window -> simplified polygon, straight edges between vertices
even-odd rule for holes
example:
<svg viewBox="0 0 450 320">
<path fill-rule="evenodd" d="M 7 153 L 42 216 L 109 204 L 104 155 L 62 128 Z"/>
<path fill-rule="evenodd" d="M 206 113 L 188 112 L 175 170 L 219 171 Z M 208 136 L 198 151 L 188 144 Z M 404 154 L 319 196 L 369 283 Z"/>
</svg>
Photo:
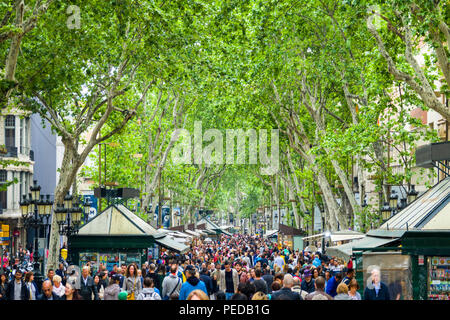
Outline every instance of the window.
<svg viewBox="0 0 450 320">
<path fill-rule="evenodd" d="M 19 181 L 20 187 L 20 201 L 22 201 L 24 192 L 25 191 L 24 188 L 24 172 L 20 172 L 20 178 L 19 176 L 20 182 Z"/>
<path fill-rule="evenodd" d="M 24 132 L 25 136 L 25 146 L 29 151 L 31 148 L 31 144 L 29 140 L 30 132 L 31 129 L 30 124 L 30 117 L 26 117 L 28 118 L 25 118 L 25 128 Z"/>
<path fill-rule="evenodd" d="M 11 187 L 11 193 L 12 191 L 11 198 L 12 200 L 13 198 L 12 205 L 12 209 L 16 209 L 17 204 L 15 203 L 18 201 L 15 201 L 16 197 L 16 193 L 15 186 L 14 183 Z M 16 178 L 15 174 L 16 174 L 13 170 L 11 173 L 11 181 L 14 181 L 15 177 Z"/>
<path fill-rule="evenodd" d="M 5 143 L 6 147 L 15 147 L 15 116 L 13 115 L 7 115 L 5 119 Z"/>
<path fill-rule="evenodd" d="M 7 209 L 7 189 L 4 190 L 0 189 L 0 209 Z M 3 186 L 7 181 L 7 171 L 5 170 L 0 170 L 0 186 L 3 187 Z"/>
<path fill-rule="evenodd" d="M 20 119 L 20 153 L 23 154 L 25 153 L 25 145 L 24 143 L 25 139 L 25 135 L 24 118 Z"/>
<path fill-rule="evenodd" d="M 30 193 L 29 187 L 29 183 L 28 178 L 29 178 L 28 173 L 24 172 L 24 194 L 26 194 L 28 198 L 28 194 Z"/>
</svg>

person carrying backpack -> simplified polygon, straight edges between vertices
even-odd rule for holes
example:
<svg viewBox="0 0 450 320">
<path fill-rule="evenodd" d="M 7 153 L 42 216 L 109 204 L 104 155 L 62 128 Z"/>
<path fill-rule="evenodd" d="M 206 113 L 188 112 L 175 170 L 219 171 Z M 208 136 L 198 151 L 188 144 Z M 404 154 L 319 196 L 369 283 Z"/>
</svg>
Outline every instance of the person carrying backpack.
<svg viewBox="0 0 450 320">
<path fill-rule="evenodd" d="M 138 296 L 136 300 L 161 300 L 161 296 L 154 290 L 154 282 L 152 278 L 148 277 L 147 276 L 144 280 L 144 287 L 140 294 Z"/>
</svg>

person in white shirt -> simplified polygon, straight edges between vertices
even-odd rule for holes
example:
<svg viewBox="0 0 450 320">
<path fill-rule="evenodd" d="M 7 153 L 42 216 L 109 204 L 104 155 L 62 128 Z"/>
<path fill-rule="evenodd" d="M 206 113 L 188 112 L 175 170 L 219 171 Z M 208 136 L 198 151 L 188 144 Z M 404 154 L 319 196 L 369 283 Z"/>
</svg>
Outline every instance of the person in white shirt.
<svg viewBox="0 0 450 320">
<path fill-rule="evenodd" d="M 61 284 L 62 278 L 58 275 L 54 275 L 53 278 L 53 292 L 60 297 L 62 297 L 65 293 L 65 286 Z"/>
<path fill-rule="evenodd" d="M 285 263 L 284 259 L 276 252 L 275 255 L 274 261 L 274 265 L 277 265 L 282 271 L 283 269 L 283 267 Z"/>
<path fill-rule="evenodd" d="M 37 287 L 35 283 L 34 282 L 34 273 L 30 271 L 31 272 L 27 272 L 25 276 L 25 283 L 27 287 L 27 289 L 29 293 L 29 300 L 37 300 Z"/>
</svg>

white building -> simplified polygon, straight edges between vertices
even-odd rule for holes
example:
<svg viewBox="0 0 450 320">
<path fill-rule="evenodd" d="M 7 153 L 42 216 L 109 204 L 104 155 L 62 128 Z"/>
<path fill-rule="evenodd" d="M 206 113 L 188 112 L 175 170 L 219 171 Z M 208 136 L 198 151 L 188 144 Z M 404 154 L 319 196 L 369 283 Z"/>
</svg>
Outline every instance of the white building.
<svg viewBox="0 0 450 320">
<path fill-rule="evenodd" d="M 3 146 L 0 155 L 1 160 L 6 160 L 17 161 L 21 163 L 10 164 L 0 169 L 0 185 L 13 181 L 17 182 L 8 186 L 6 190 L 0 191 L 0 223 L 9 225 L 12 238 L 11 244 L 13 248 L 13 253 L 20 246 L 25 247 L 25 235 L 22 229 L 21 220 L 21 215 L 19 203 L 23 195 L 28 195 L 30 191 L 30 187 L 33 183 L 34 153 L 31 149 L 31 133 L 30 114 L 20 110 L 11 109 L 13 110 L 4 111 L 0 116 L 0 146 Z"/>
</svg>

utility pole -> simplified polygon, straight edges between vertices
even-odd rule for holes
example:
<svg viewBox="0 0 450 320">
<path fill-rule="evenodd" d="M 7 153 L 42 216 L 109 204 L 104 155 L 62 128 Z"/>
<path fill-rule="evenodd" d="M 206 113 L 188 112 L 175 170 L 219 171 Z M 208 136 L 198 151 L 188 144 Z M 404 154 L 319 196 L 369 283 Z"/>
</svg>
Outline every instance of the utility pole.
<svg viewBox="0 0 450 320">
<path fill-rule="evenodd" d="M 280 195 L 281 179 L 279 175 L 278 177 L 278 181 L 277 185 L 278 197 L 277 201 L 278 213 L 277 223 L 277 227 L 278 229 L 280 224 L 281 218 L 280 201 Z"/>
<path fill-rule="evenodd" d="M 158 196 L 158 214 L 157 221 L 158 221 L 157 225 L 158 229 L 162 224 L 162 210 L 161 205 L 162 201 L 161 194 L 161 178 L 162 172 L 160 172 L 158 179 L 158 191 L 159 189 Z"/>
<path fill-rule="evenodd" d="M 101 144 L 99 144 L 99 167 L 98 171 L 99 179 L 99 183 L 100 195 L 98 201 L 98 212 L 100 213 L 102 209 L 101 200 Z"/>
<path fill-rule="evenodd" d="M 312 180 L 313 194 L 314 198 L 311 216 L 311 235 L 315 234 L 314 233 L 314 224 L 315 208 L 315 204 L 314 206 L 316 199 L 315 188 L 315 184 L 314 182 L 316 179 L 315 174 L 313 174 L 313 182 Z"/>
<path fill-rule="evenodd" d="M 273 217 L 272 200 L 272 194 L 269 190 L 269 205 L 270 215 L 270 219 L 269 223 L 270 229 L 273 229 Z"/>
</svg>

